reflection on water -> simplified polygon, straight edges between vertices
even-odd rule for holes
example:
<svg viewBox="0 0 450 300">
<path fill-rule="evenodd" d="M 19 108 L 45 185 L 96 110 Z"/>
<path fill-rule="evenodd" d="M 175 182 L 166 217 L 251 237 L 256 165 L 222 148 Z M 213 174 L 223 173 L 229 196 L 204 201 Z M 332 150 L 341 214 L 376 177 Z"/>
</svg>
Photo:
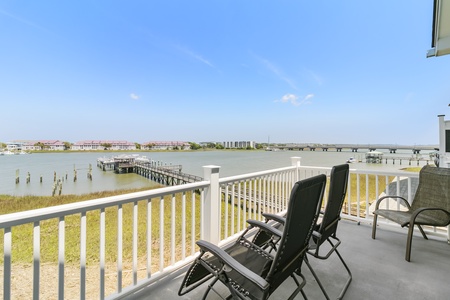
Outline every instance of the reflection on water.
<svg viewBox="0 0 450 300">
<path fill-rule="evenodd" d="M 121 154 L 116 152 L 62 153 L 57 152 L 53 153 L 38 153 L 26 155 L 20 155 L 0 156 L 0 194 L 21 195 L 52 195 L 54 174 L 63 181 L 62 194 L 81 194 L 100 191 L 132 188 L 153 187 L 155 183 L 137 174 L 116 174 L 111 171 L 102 171 L 96 165 L 97 158 L 105 156 L 109 157 Z M 290 165 L 290 158 L 296 156 L 301 157 L 301 165 L 330 167 L 334 165 L 344 163 L 351 157 L 364 158 L 364 153 L 309 151 L 247 151 L 206 151 L 184 152 L 154 152 L 136 153 L 144 155 L 153 160 L 175 165 L 182 165 L 182 172 L 203 177 L 203 165 L 215 165 L 220 166 L 220 176 L 223 177 L 283 167 Z M 380 164 L 352 163 L 350 168 L 361 169 L 397 170 L 409 166 L 407 162 L 393 164 L 391 160 L 388 164 L 384 163 Z M 403 157 L 412 155 L 411 152 L 406 151 L 402 153 L 385 155 Z M 89 165 L 92 165 L 92 181 L 88 179 Z M 16 173 L 18 169 L 20 180 L 19 184 L 15 184 Z M 30 183 L 26 183 L 27 173 L 30 173 Z M 77 179 L 74 183 L 74 168 L 77 174 Z M 429 156 L 424 152 L 423 157 Z M 42 183 L 39 181 L 42 176 Z"/>
</svg>

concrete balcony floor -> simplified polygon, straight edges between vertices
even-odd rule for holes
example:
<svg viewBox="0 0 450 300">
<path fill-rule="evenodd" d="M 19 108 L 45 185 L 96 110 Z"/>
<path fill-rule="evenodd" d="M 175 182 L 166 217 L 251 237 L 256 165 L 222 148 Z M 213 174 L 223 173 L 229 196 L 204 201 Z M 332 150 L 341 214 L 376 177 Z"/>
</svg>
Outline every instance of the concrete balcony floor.
<svg viewBox="0 0 450 300">
<path fill-rule="evenodd" d="M 405 261 L 406 235 L 407 230 L 397 226 L 392 229 L 386 225 L 378 227 L 376 240 L 371 239 L 371 224 L 365 224 L 359 225 L 355 222 L 342 220 L 338 229 L 338 235 L 342 242 L 338 249 L 349 267 L 353 274 L 353 279 L 344 298 L 349 300 L 392 299 L 450 299 L 450 246 L 445 239 L 429 236 L 429 240 L 425 240 L 418 231 L 413 239 L 411 262 Z M 184 296 L 178 296 L 178 290 L 185 273 L 181 273 L 156 285 L 146 287 L 129 298 L 131 299 L 152 300 L 187 299 L 201 299 L 206 288 L 206 283 Z M 324 285 L 331 299 L 336 299 L 346 279 L 346 272 L 335 253 L 327 260 L 320 260 L 310 257 L 310 262 Z M 304 290 L 309 299 L 325 299 L 305 263 L 301 269 L 307 280 Z M 269 299 L 286 299 L 295 288 L 293 280 L 288 278 Z M 221 299 L 216 294 L 210 292 L 207 299 Z M 226 291 L 219 282 L 219 291 L 223 295 L 227 295 Z M 300 293 L 294 299 L 303 299 Z"/>
</svg>

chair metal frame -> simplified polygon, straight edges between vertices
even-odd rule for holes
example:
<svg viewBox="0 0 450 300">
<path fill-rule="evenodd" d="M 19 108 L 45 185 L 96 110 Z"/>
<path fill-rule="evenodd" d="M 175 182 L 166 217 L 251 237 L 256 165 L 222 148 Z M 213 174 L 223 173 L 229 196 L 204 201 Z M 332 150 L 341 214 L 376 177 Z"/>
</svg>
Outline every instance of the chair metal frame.
<svg viewBox="0 0 450 300">
<path fill-rule="evenodd" d="M 313 236 L 311 240 L 310 246 L 307 252 L 309 255 L 322 260 L 326 260 L 335 252 L 345 268 L 348 275 L 346 282 L 337 299 L 342 299 L 346 292 L 352 280 L 352 273 L 337 249 L 341 242 L 336 235 L 337 227 L 340 220 L 340 215 L 347 191 L 349 172 L 349 164 L 341 164 L 333 167 L 330 173 L 330 182 L 328 192 L 328 196 L 325 210 L 321 212 L 322 220 L 320 224 L 318 224 L 313 232 Z M 259 232 L 255 237 L 254 241 L 262 246 L 275 250 L 279 239 L 277 236 L 270 236 L 268 232 Z M 282 227 L 285 221 L 284 217 L 280 215 L 265 213 L 266 222 L 274 223 L 273 227 L 278 228 Z M 316 280 L 326 299 L 331 299 L 309 261 L 307 256 L 305 256 L 305 262 L 312 274 Z M 331 245 L 331 249 L 324 255 L 320 254 L 321 245 L 326 241 Z"/>
<path fill-rule="evenodd" d="M 308 298 L 302 290 L 307 280 L 301 273 L 301 266 L 308 249 L 311 236 L 316 225 L 326 184 L 326 176 L 322 174 L 297 182 L 293 187 L 288 205 L 285 224 L 282 231 L 275 228 L 264 222 L 252 220 L 248 220 L 249 226 L 235 243 L 230 247 L 223 249 L 209 242 L 201 240 L 196 242 L 200 249 L 200 254 L 196 259 L 187 272 L 179 290 L 178 294 L 183 295 L 191 291 L 212 277 L 213 278 L 202 298 L 205 300 L 210 290 L 215 291 L 213 286 L 219 281 L 225 285 L 230 293 L 227 299 L 267 299 L 288 277 L 292 277 L 297 286 L 288 299 L 292 299 L 300 292 L 305 299 Z M 278 248 L 273 254 L 254 244 L 247 237 L 256 230 L 262 230 L 279 237 Z M 296 276 L 300 277 L 303 282 L 299 282 Z M 265 262 L 261 265 L 260 260 Z"/>
</svg>

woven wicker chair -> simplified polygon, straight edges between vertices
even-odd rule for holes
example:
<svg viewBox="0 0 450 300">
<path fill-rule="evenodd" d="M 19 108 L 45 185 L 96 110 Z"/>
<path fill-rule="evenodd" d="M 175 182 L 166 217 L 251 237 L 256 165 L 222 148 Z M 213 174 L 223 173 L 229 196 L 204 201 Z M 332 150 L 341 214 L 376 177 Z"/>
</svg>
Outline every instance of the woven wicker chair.
<svg viewBox="0 0 450 300">
<path fill-rule="evenodd" d="M 306 296 L 302 289 L 306 282 L 300 271 L 303 260 L 306 254 L 313 229 L 316 224 L 326 183 L 326 175 L 319 175 L 297 182 L 293 187 L 288 206 L 285 225 L 283 231 L 278 233 L 280 237 L 278 245 L 278 251 L 271 253 L 265 251 L 252 243 L 246 237 L 247 232 L 251 231 L 258 223 L 275 235 L 277 230 L 263 222 L 255 221 L 250 222 L 250 226 L 231 247 L 223 249 L 206 241 L 201 240 L 196 243 L 200 248 L 200 254 L 196 259 L 187 272 L 179 290 L 179 295 L 183 295 L 196 288 L 207 280 L 213 278 L 202 299 L 206 299 L 208 293 L 218 281 L 222 282 L 231 294 L 226 299 L 266 299 L 290 276 L 295 282 L 297 287 L 288 299 L 293 299 L 300 291 L 306 300 Z M 300 284 L 297 279 L 297 274 L 303 280 Z"/>
<path fill-rule="evenodd" d="M 428 239 L 421 225 L 434 226 L 446 226 L 450 224 L 450 169 L 433 167 L 427 165 L 422 168 L 419 175 L 419 184 L 411 206 L 406 199 L 400 196 L 385 196 L 378 199 L 376 203 L 374 214 L 372 234 L 374 240 L 376 235 L 377 219 L 379 215 L 399 224 L 403 227 L 408 226 L 408 233 L 405 259 L 410 262 L 411 254 L 411 247 L 414 225 L 417 225 L 424 238 Z M 399 199 L 406 207 L 408 211 L 403 211 L 387 209 L 380 209 L 380 203 L 388 198 L 395 199 Z"/>
</svg>

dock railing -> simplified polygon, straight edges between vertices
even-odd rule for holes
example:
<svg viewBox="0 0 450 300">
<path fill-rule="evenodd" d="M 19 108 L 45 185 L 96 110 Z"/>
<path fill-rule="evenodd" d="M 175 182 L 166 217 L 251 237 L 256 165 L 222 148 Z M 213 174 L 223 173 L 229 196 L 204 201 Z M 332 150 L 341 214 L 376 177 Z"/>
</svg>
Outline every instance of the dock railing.
<svg viewBox="0 0 450 300">
<path fill-rule="evenodd" d="M 109 299 L 124 298 L 139 289 L 163 278 L 191 262 L 198 250 L 195 243 L 199 239 L 205 239 L 217 244 L 223 244 L 235 238 L 246 226 L 246 219 L 262 219 L 261 212 L 279 213 L 286 209 L 291 188 L 296 181 L 319 174 L 329 174 L 331 168 L 300 166 L 300 158 L 294 156 L 290 166 L 282 168 L 223 178 L 219 177 L 220 166 L 204 166 L 204 181 L 63 205 L 5 215 L 0 215 L 0 229 L 4 237 L 0 241 L 3 247 L 2 267 L 3 285 L 0 291 L 4 299 L 21 298 L 45 299 L 50 295 L 54 298 L 92 298 Z M 397 195 L 402 191 L 401 178 L 407 185 L 408 199 L 412 199 L 414 192 L 413 180 L 418 177 L 418 173 L 372 171 L 351 169 L 347 199 L 343 211 L 343 217 L 362 222 L 372 222 L 370 205 L 388 187 L 387 193 Z M 29 228 L 27 236 L 15 236 L 15 230 L 21 226 Z"/>
</svg>

